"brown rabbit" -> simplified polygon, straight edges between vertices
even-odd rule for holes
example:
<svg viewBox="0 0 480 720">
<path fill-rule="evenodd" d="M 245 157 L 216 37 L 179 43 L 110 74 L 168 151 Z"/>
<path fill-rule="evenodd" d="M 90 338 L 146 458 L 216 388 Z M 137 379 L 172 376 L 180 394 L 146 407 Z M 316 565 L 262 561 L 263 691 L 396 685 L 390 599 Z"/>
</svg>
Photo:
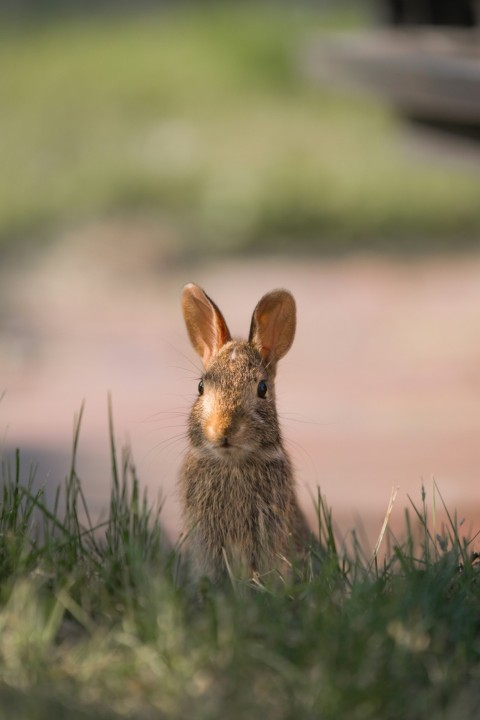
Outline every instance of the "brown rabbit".
<svg viewBox="0 0 480 720">
<path fill-rule="evenodd" d="M 309 538 L 307 524 L 296 500 L 291 463 L 283 445 L 276 409 L 274 381 L 277 363 L 288 351 L 293 341 L 296 327 L 296 307 L 292 295 L 284 290 L 271 291 L 260 300 L 253 313 L 248 341 L 233 339 L 219 309 L 200 287 L 189 283 L 183 290 L 182 305 L 184 317 L 191 342 L 202 359 L 205 369 L 189 419 L 189 448 L 181 468 L 180 485 L 186 539 L 196 575 L 208 575 L 213 581 L 221 578 L 227 570 L 253 577 L 286 565 L 285 559 L 304 548 Z"/>
</svg>

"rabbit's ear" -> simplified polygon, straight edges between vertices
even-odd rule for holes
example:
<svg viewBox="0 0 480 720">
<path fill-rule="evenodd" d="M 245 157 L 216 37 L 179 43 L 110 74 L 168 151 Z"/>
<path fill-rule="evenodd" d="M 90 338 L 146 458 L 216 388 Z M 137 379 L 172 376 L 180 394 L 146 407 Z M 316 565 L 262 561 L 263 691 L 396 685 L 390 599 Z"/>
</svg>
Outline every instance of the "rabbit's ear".
<svg viewBox="0 0 480 720">
<path fill-rule="evenodd" d="M 294 338 L 296 326 L 296 307 L 294 298 L 290 293 L 284 290 L 276 290 L 267 294 L 260 300 L 255 309 L 252 318 L 249 337 L 249 342 L 255 346 L 262 356 L 266 363 L 273 365 L 287 353 L 291 346 Z"/>
<path fill-rule="evenodd" d="M 223 345 L 231 339 L 230 333 L 222 314 L 215 304 L 200 287 L 191 283 L 184 286 L 182 297 L 182 310 L 188 333 L 193 346 L 202 359 L 204 366 L 208 366 L 212 358 L 220 349 Z"/>
</svg>

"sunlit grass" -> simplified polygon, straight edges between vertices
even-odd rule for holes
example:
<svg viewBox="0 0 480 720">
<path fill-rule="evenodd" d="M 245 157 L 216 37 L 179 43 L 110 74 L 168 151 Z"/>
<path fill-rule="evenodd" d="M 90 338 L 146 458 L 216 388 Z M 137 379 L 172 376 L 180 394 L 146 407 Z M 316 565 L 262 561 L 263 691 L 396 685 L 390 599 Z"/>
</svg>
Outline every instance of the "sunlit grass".
<svg viewBox="0 0 480 720">
<path fill-rule="evenodd" d="M 474 242 L 480 228 L 480 180 L 476 176 L 425 166 L 402 153 L 396 118 L 375 102 L 310 85 L 302 75 L 298 56 L 311 35 L 361 23 L 361 15 L 315 12 L 314 7 L 300 9 L 286 4 L 210 6 L 137 16 L 82 18 L 1 30 L 0 66 L 2 173 L 0 179 L 0 246 L 29 237 L 35 240 L 66 224 L 77 223 L 95 216 L 139 211 L 161 216 L 178 227 L 186 249 L 301 247 L 336 250 L 359 247 L 392 247 L 455 246 Z"/>
<path fill-rule="evenodd" d="M 403 538 L 381 534 L 382 546 L 391 545 L 383 560 L 354 541 L 348 550 L 335 534 L 331 512 L 322 496 L 318 500 L 318 543 L 312 547 L 305 564 L 295 569 L 294 576 L 274 585 L 236 583 L 234 587 L 194 586 L 182 568 L 179 547 L 172 549 L 163 534 L 158 512 L 142 493 L 129 452 L 118 453 L 110 414 L 112 485 L 110 508 L 101 523 L 94 526 L 75 466 L 81 415 L 75 424 L 73 462 L 63 487 L 52 506 L 46 503 L 41 487 L 21 465 L 21 453 L 3 463 L 0 523 L 0 717 L 33 718 L 178 718 L 349 718 L 369 720 L 385 718 L 461 718 L 467 720 L 478 718 L 480 657 L 480 564 L 473 543 L 464 539 L 454 513 L 447 513 L 447 526 L 436 526 L 436 513 L 443 501 L 435 487 L 432 499 L 423 493 L 407 512 Z"/>
</svg>

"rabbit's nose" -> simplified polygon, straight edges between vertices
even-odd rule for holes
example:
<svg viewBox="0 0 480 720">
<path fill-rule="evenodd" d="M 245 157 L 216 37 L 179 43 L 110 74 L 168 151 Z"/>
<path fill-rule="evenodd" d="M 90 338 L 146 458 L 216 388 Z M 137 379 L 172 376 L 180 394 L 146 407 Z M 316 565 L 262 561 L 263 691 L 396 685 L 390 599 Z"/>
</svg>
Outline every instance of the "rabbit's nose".
<svg viewBox="0 0 480 720">
<path fill-rule="evenodd" d="M 205 432 L 206 436 L 210 442 L 223 445 L 228 445 L 228 441 L 231 430 L 231 423 L 221 416 L 214 413 L 209 419 L 205 427 Z"/>
<path fill-rule="evenodd" d="M 209 426 L 206 432 L 208 440 L 212 443 L 220 447 L 229 447 L 231 443 L 230 434 L 226 432 L 219 431 Z"/>
</svg>

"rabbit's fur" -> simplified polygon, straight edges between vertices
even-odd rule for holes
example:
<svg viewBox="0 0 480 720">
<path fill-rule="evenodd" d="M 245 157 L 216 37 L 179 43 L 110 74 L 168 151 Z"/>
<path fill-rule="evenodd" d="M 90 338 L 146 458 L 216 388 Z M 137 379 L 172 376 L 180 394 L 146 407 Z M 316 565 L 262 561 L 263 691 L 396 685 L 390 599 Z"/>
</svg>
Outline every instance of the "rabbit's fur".
<svg viewBox="0 0 480 720">
<path fill-rule="evenodd" d="M 195 574 L 217 580 L 229 570 L 251 578 L 286 565 L 286 558 L 305 547 L 309 537 L 308 526 L 296 500 L 291 463 L 283 445 L 276 409 L 274 381 L 277 361 L 289 350 L 295 334 L 296 314 L 294 298 L 287 291 L 279 290 L 267 294 L 260 300 L 253 314 L 248 341 L 232 339 L 222 314 L 213 301 L 197 286 L 190 284 L 184 288 L 182 300 L 183 314 L 192 344 L 201 357 L 205 370 L 189 419 L 189 448 L 181 468 L 180 485 L 185 535 Z"/>
</svg>

